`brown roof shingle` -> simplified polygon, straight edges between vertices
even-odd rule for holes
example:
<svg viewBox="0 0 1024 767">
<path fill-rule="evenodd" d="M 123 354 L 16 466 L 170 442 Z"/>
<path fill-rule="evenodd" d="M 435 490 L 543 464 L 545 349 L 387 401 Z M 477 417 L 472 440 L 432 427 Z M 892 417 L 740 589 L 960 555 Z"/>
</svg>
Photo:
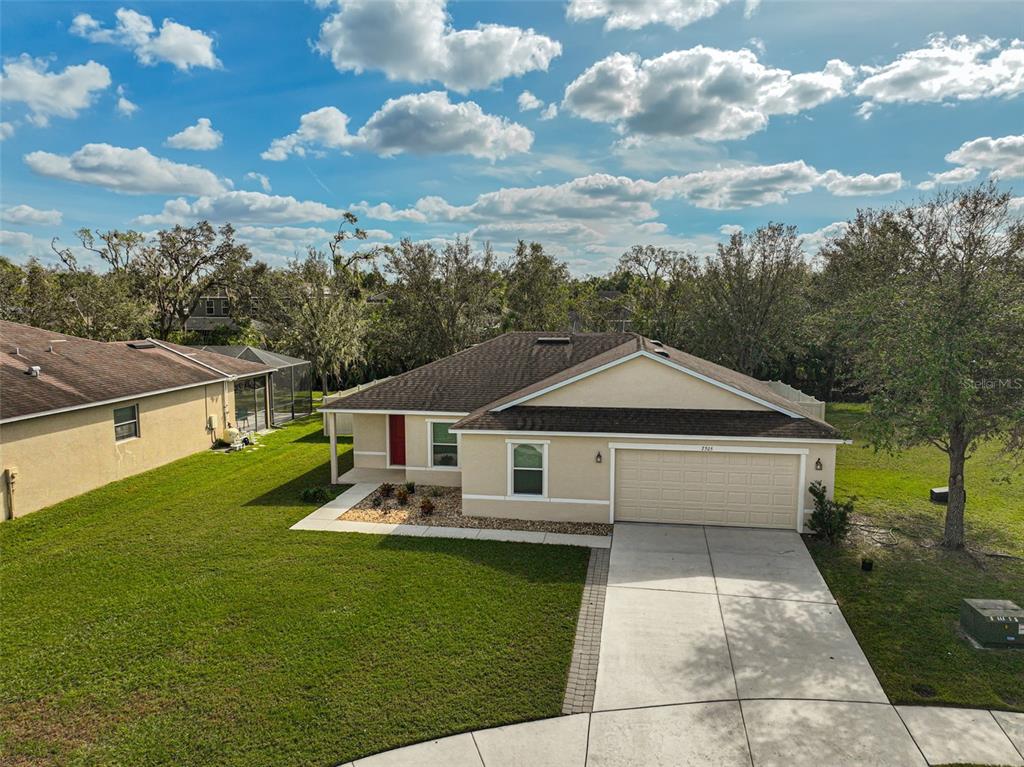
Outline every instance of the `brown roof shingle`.
<svg viewBox="0 0 1024 767">
<path fill-rule="evenodd" d="M 151 348 L 132 348 L 128 342 L 99 342 L 7 321 L 0 321 L 0 420 L 21 418 L 108 401 L 141 396 L 162 390 L 187 387 L 224 380 L 233 375 L 251 375 L 270 371 L 266 366 L 208 353 L 187 358 L 154 344 Z M 40 366 L 40 375 L 36 378 L 26 372 L 32 366 Z M 176 351 L 196 352 L 186 347 L 169 344 Z M 214 366 L 220 373 L 200 363 Z"/>
<path fill-rule="evenodd" d="M 791 439 L 839 439 L 839 433 L 828 424 L 809 418 L 795 418 L 773 411 L 703 410 L 691 409 L 564 407 L 522 405 L 499 411 L 481 411 L 462 419 L 453 428 L 466 431 L 481 430 L 546 432 L 577 432 L 627 434 L 748 437 Z"/>
</svg>

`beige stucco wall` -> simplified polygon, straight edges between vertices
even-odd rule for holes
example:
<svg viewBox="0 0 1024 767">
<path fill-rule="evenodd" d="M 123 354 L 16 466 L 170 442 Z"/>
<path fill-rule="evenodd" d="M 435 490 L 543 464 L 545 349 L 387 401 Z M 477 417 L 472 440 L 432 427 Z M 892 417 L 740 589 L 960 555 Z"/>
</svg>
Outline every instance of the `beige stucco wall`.
<svg viewBox="0 0 1024 767">
<path fill-rule="evenodd" d="M 108 483 L 164 464 L 210 447 L 225 424 L 225 407 L 228 420 L 233 420 L 234 396 L 231 384 L 215 383 L 108 405 L 87 408 L 0 425 L 0 469 L 17 469 L 14 494 L 14 515 L 19 517 Z M 118 442 L 114 439 L 113 408 L 137 403 L 139 411 L 139 437 Z M 10 516 L 7 493 L 0 491 L 3 519 Z M 216 416 L 216 434 L 206 427 L 210 415 Z"/>
<path fill-rule="evenodd" d="M 493 496 L 487 500 L 475 499 L 464 500 L 464 511 L 468 514 L 519 518 L 588 521 L 608 521 L 611 481 L 610 443 L 678 445 L 682 444 L 730 447 L 781 448 L 808 448 L 806 484 L 820 479 L 833 492 L 836 445 L 808 442 L 773 442 L 714 440 L 696 440 L 555 436 L 521 437 L 522 441 L 548 441 L 548 495 L 550 501 L 499 500 L 508 496 L 507 440 L 514 438 L 509 435 L 462 434 L 462 455 L 463 495 Z M 805 489 L 805 510 L 808 514 L 814 502 Z M 815 461 L 820 458 L 823 465 L 821 472 L 814 469 Z M 595 462 L 598 451 L 602 454 L 602 463 Z M 574 503 L 558 503 L 556 499 L 569 499 Z M 577 501 L 593 501 L 602 505 L 589 505 Z"/>
<path fill-rule="evenodd" d="M 353 466 L 361 468 L 385 468 L 387 459 L 386 455 L 387 441 L 386 435 L 387 423 L 387 416 L 382 414 L 353 414 L 352 419 L 353 451 Z"/>
<path fill-rule="evenodd" d="M 746 410 L 767 410 L 764 406 L 651 359 L 639 357 L 595 374 L 529 401 L 530 406 L 622 407 Z"/>
</svg>

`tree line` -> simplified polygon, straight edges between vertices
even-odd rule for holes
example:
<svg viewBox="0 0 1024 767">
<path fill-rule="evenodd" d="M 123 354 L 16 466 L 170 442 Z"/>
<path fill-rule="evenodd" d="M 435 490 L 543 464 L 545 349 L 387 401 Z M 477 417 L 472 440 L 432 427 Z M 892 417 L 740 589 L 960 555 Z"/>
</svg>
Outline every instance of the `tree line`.
<svg viewBox="0 0 1024 767">
<path fill-rule="evenodd" d="M 230 225 L 174 226 L 149 239 L 136 231 L 79 231 L 80 247 L 108 266 L 103 272 L 80 266 L 73 249 L 53 244 L 59 264 L 0 262 L 0 317 L 102 341 L 149 336 L 191 343 L 185 322 L 202 297 L 219 291 L 228 296 L 236 329 L 210 342 L 258 344 L 311 360 L 327 391 L 402 372 L 510 330 L 589 331 L 631 330 L 761 379 L 779 379 L 824 400 L 865 399 L 872 403 L 867 425 L 876 448 L 891 449 L 930 443 L 949 455 L 949 506 L 944 543 L 955 548 L 963 544 L 964 464 L 980 441 L 997 438 L 1018 455 L 1024 446 L 1024 229 L 1009 194 L 988 183 L 894 208 L 861 210 L 815 253 L 806 253 L 795 227 L 777 223 L 733 234 L 708 257 L 644 244 L 630 248 L 607 275 L 576 277 L 539 242 L 523 242 L 505 259 L 462 238 L 439 246 L 405 239 L 394 247 L 359 248 L 366 235 L 347 214 L 333 240 L 278 269 L 255 260 Z"/>
</svg>

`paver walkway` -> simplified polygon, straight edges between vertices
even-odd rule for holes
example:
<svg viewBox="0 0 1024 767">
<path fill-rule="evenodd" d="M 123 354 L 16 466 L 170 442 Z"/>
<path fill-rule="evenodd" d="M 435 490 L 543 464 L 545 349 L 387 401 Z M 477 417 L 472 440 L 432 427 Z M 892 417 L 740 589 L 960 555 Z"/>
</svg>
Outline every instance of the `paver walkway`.
<svg viewBox="0 0 1024 767">
<path fill-rule="evenodd" d="M 446 765 L 453 767 L 621 767 L 636 765 L 719 765 L 723 767 L 920 766 L 958 762 L 1024 766 L 1024 714 L 890 705 L 827 587 L 796 532 L 617 523 L 611 549 L 594 712 L 468 733 L 399 749 L 356 761 L 356 767 L 398 767 L 408 765 Z"/>
</svg>

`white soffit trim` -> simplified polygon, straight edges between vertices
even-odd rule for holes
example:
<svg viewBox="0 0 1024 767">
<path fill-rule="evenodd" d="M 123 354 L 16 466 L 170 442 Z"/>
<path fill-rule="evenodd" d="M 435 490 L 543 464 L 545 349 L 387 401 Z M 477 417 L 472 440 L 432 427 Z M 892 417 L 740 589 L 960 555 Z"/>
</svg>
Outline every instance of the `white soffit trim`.
<svg viewBox="0 0 1024 767">
<path fill-rule="evenodd" d="M 456 429 L 454 433 L 470 435 L 495 435 L 511 437 L 518 436 L 522 437 L 521 441 L 526 441 L 530 436 L 545 437 L 568 437 L 633 439 L 738 441 L 774 443 L 806 443 L 839 445 L 844 444 L 853 444 L 853 440 L 812 438 L 792 438 L 740 436 L 700 435 L 639 434 L 616 432 L 555 432 L 469 429 Z"/>
<path fill-rule="evenodd" d="M 699 373 L 671 360 L 644 350 L 640 350 L 539 390 L 492 409 L 499 412 L 531 400 L 579 381 L 608 369 L 640 357 L 647 358 L 732 393 L 738 396 L 793 418 L 804 419 L 805 415 L 785 408 L 713 378 Z"/>
<path fill-rule="evenodd" d="M 316 410 L 322 413 L 367 414 L 400 415 L 439 416 L 445 417 L 460 418 L 470 414 L 466 412 L 428 411 L 404 410 L 368 409 L 359 409 L 332 407 L 321 407 Z"/>
<path fill-rule="evenodd" d="M 714 452 L 784 454 L 805 455 L 809 453 L 809 448 L 765 447 L 732 446 L 688 445 L 676 445 L 633 443 L 613 443 L 608 446 L 612 449 L 617 450 L 675 451 L 686 452 Z"/>
<path fill-rule="evenodd" d="M 509 496 L 493 495 L 469 494 L 462 494 L 463 500 L 512 501 L 541 502 L 548 503 L 577 504 L 585 504 L 606 506 L 611 503 L 607 500 L 599 500 L 581 499 L 518 495 Z"/>
</svg>

